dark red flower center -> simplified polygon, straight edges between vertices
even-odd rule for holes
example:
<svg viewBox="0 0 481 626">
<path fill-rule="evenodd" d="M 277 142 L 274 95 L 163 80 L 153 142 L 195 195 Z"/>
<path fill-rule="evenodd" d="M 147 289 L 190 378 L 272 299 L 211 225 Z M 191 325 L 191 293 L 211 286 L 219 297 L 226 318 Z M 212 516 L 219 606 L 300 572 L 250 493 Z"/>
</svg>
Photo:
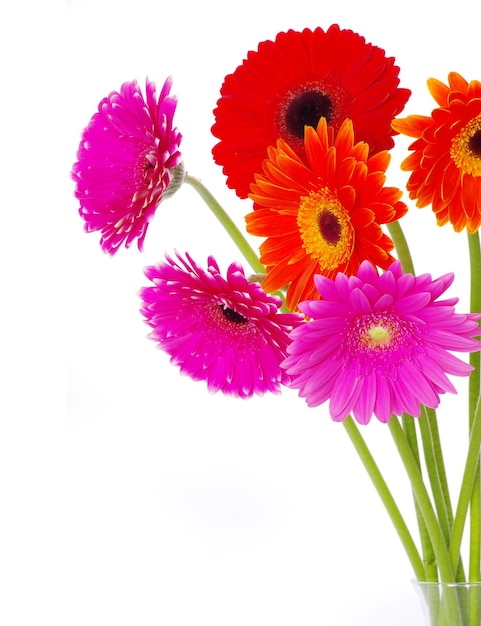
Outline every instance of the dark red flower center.
<svg viewBox="0 0 481 626">
<path fill-rule="evenodd" d="M 342 228 L 340 223 L 338 217 L 328 210 L 322 210 L 318 217 L 318 225 L 320 233 L 324 240 L 329 244 L 333 246 L 337 245 L 341 237 L 341 232 Z"/>
<path fill-rule="evenodd" d="M 476 156 L 481 157 L 481 130 L 477 130 L 469 139 L 468 144 L 469 148 Z"/>
<path fill-rule="evenodd" d="M 245 324 L 249 322 L 248 318 L 247 318 L 234 310 L 224 305 L 218 305 L 224 317 L 229 321 L 237 325 L 241 325 Z"/>
<path fill-rule="evenodd" d="M 286 108 L 285 115 L 285 124 L 289 133 L 300 139 L 304 139 L 304 129 L 306 125 L 316 128 L 321 117 L 325 117 L 328 123 L 330 122 L 333 114 L 333 105 L 329 96 L 318 89 L 311 89 L 297 94 L 289 103 Z"/>
</svg>

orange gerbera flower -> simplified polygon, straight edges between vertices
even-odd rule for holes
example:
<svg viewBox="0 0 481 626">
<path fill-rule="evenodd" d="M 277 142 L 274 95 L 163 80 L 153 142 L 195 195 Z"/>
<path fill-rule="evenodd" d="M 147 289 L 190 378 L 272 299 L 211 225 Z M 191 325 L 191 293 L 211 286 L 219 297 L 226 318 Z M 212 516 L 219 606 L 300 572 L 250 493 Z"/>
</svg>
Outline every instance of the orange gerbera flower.
<svg viewBox="0 0 481 626">
<path fill-rule="evenodd" d="M 411 199 L 416 199 L 416 205 L 421 208 L 431 204 L 439 226 L 451 222 L 455 231 L 460 231 L 466 227 L 469 233 L 477 232 L 481 224 L 481 81 L 468 82 L 457 73 L 453 72 L 448 75 L 449 87 L 435 78 L 428 79 L 428 89 L 440 108 L 433 110 L 430 117 L 414 115 L 392 121 L 393 128 L 399 132 L 418 139 L 409 146 L 413 153 L 401 163 L 402 170 L 413 171 L 406 186 Z"/>
<path fill-rule="evenodd" d="M 332 278 L 338 273 L 355 274 L 363 260 L 367 259 L 374 265 L 386 269 L 394 260 L 389 251 L 393 250 L 393 242 L 382 230 L 380 225 L 394 221 L 406 213 L 407 207 L 400 199 L 402 193 L 398 188 L 384 187 L 385 172 L 390 160 L 388 152 L 382 151 L 369 158 L 369 145 L 364 142 L 355 143 L 353 125 L 350 119 L 344 120 L 336 136 L 333 127 L 328 126 L 325 118 L 321 118 L 316 129 L 306 126 L 305 135 L 306 164 L 284 140 L 279 139 L 276 148 L 270 147 L 263 165 L 263 175 L 257 175 L 250 196 L 254 203 L 254 210 L 246 216 L 247 231 L 251 234 L 268 238 L 260 246 L 260 261 L 267 267 L 263 287 L 268 293 L 289 285 L 286 304 L 293 311 L 300 301 L 319 298 L 312 279 L 316 273 Z"/>
<path fill-rule="evenodd" d="M 248 52 L 247 57 L 239 67 L 225 78 L 217 104 L 212 134 L 220 140 L 212 150 L 215 162 L 222 166 L 229 186 L 242 198 L 247 197 L 254 175 L 261 172 L 262 161 L 266 158 L 268 146 L 273 145 L 280 136 L 297 152 L 302 155 L 305 124 L 315 127 L 323 115 L 337 131 L 344 119 L 349 117 L 353 122 L 356 141 L 367 141 L 371 154 L 394 146 L 391 122 L 402 110 L 411 93 L 408 89 L 399 87 L 399 67 L 395 65 L 393 57 L 387 57 L 384 50 L 367 42 L 361 35 L 333 24 L 326 30 L 321 29 L 280 32 L 273 41 L 261 41 L 257 50 Z"/>
</svg>

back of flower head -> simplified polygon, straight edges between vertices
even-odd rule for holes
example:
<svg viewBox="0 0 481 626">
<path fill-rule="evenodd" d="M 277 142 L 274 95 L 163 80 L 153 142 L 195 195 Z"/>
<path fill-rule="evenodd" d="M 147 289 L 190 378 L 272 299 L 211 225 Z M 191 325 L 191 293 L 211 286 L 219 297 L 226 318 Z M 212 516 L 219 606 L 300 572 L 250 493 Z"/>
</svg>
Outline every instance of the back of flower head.
<svg viewBox="0 0 481 626">
<path fill-rule="evenodd" d="M 136 240 L 141 251 L 148 226 L 159 204 L 174 193 L 181 185 L 185 176 L 180 149 L 182 135 L 173 124 L 177 98 L 170 93 L 172 80 L 169 76 L 165 82 L 157 99 L 155 83 L 146 78 L 145 97 L 135 80 L 123 84 L 118 92 L 113 91 L 99 103 L 98 110 L 92 117 L 83 132 L 77 154 L 77 161 L 72 168 L 72 178 L 76 184 L 75 195 L 80 203 L 79 213 L 84 220 L 86 232 L 101 231 L 100 244 L 103 250 L 113 256 L 123 244 L 127 248 Z"/>
</svg>

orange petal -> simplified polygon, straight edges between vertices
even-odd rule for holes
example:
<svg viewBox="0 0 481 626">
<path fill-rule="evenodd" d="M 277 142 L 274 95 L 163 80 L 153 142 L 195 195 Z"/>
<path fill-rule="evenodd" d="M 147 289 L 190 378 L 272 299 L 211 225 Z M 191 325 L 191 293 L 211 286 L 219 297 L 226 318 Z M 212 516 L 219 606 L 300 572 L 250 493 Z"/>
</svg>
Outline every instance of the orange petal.
<svg viewBox="0 0 481 626">
<path fill-rule="evenodd" d="M 427 86 L 432 96 L 438 104 L 438 105 L 442 107 L 447 106 L 448 96 L 451 91 L 449 87 L 437 79 L 433 78 L 429 78 L 427 82 Z"/>
<path fill-rule="evenodd" d="M 405 118 L 400 118 L 392 120 L 391 125 L 394 130 L 405 135 L 417 138 L 421 137 L 424 130 L 432 123 L 432 119 L 430 117 L 418 115 L 410 115 Z"/>
</svg>

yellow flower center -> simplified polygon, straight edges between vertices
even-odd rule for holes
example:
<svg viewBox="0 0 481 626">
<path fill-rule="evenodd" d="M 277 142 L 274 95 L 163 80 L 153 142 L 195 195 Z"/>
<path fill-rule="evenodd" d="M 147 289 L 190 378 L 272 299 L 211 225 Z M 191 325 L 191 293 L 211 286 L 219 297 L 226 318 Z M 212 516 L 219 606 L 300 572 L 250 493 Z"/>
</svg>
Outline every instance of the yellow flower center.
<svg viewBox="0 0 481 626">
<path fill-rule="evenodd" d="M 452 142 L 450 153 L 451 157 L 458 168 L 465 174 L 469 174 L 476 177 L 481 176 L 481 114 L 469 121 L 469 123 L 456 135 Z"/>
<path fill-rule="evenodd" d="M 350 344 L 353 351 L 357 354 L 362 354 L 369 358 L 374 356 L 379 357 L 390 354 L 402 343 L 402 336 L 411 333 L 409 324 L 403 323 L 395 316 L 392 313 L 385 311 L 373 312 L 360 316 L 355 320 L 351 329 Z"/>
<path fill-rule="evenodd" d="M 389 343 L 391 339 L 391 333 L 389 329 L 383 326 L 378 324 L 371 327 L 367 330 L 364 340 L 373 347 L 376 346 L 382 346 Z"/>
<path fill-rule="evenodd" d="M 318 261 L 322 271 L 334 270 L 343 264 L 347 263 L 352 253 L 354 245 L 354 230 L 348 213 L 333 193 L 326 187 L 319 191 L 314 191 L 301 198 L 297 219 L 300 234 L 307 254 Z"/>
</svg>

